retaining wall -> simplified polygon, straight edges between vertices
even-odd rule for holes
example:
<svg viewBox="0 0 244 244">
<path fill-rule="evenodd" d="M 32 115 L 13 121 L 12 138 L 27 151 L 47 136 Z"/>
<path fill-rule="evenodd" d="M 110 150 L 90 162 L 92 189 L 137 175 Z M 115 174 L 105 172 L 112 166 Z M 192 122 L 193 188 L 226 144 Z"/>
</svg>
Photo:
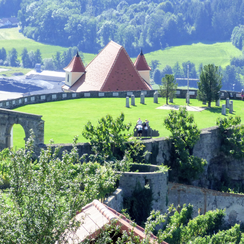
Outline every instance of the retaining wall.
<svg viewBox="0 0 244 244">
<path fill-rule="evenodd" d="M 151 90 L 147 91 L 134 91 L 112 92 L 106 92 L 92 91 L 76 93 L 71 93 L 61 92 L 59 93 L 41 94 L 27 96 L 20 98 L 5 100 L 0 101 L 0 108 L 11 109 L 30 104 L 49 102 L 73 99 L 84 98 L 92 98 L 115 97 L 119 97 L 121 98 L 133 95 L 136 97 L 140 97 L 141 93 L 145 93 L 145 97 L 153 97 L 153 93 L 158 90 Z M 232 99 L 240 99 L 240 97 L 237 97 L 238 92 L 221 91 L 220 95 L 222 100 L 228 97 Z M 176 94 L 176 98 L 186 98 L 187 90 L 177 89 Z M 196 98 L 197 94 L 197 90 L 193 90 L 189 89 L 190 98 Z"/>
<path fill-rule="evenodd" d="M 239 222 L 244 222 L 244 216 L 243 212 L 244 206 L 244 195 L 227 193 L 224 193 L 217 191 L 207 189 L 193 186 L 174 183 L 168 182 L 168 200 L 169 204 L 174 204 L 174 206 L 186 204 L 188 205 L 189 203 L 193 205 L 193 217 L 197 217 L 198 213 L 203 214 L 210 210 L 222 209 L 226 209 L 226 214 L 225 219 L 228 223 L 232 225 Z"/>
</svg>

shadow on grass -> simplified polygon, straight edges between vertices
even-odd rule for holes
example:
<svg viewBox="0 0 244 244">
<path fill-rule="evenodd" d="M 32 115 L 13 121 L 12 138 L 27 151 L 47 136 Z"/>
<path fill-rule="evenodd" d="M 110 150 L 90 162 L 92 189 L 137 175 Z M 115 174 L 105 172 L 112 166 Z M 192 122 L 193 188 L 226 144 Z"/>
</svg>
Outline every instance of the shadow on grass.
<svg viewBox="0 0 244 244">
<path fill-rule="evenodd" d="M 220 113 L 218 114 L 222 115 L 222 108 L 220 107 L 214 107 L 208 108 L 208 107 L 205 109 L 213 113 Z M 224 116 L 231 115 L 235 116 L 234 115 L 236 114 L 234 110 L 232 113 L 232 114 L 229 113 L 229 109 L 226 109 L 226 115 Z"/>
</svg>

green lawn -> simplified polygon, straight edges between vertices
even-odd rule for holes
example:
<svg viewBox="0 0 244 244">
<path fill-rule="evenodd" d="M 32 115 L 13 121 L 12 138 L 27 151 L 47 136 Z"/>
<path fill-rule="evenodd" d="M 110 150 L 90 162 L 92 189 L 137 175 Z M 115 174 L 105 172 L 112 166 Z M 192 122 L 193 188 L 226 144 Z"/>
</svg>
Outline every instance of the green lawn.
<svg viewBox="0 0 244 244">
<path fill-rule="evenodd" d="M 147 62 L 149 63 L 153 60 L 159 60 L 161 64 L 158 68 L 163 69 L 167 65 L 174 66 L 177 61 L 181 64 L 184 62 L 190 61 L 194 63 L 197 70 L 201 62 L 205 65 L 210 63 L 214 63 L 215 65 L 224 67 L 230 64 L 230 59 L 233 57 L 237 57 L 242 55 L 242 52 L 231 44 L 231 42 L 224 42 L 222 43 L 206 44 L 200 43 L 189 45 L 185 45 L 173 47 L 165 50 L 160 50 L 146 54 L 145 55 Z"/>
<path fill-rule="evenodd" d="M 117 117 L 122 112 L 124 113 L 126 122 L 131 122 L 134 126 L 139 117 L 143 120 L 148 119 L 152 128 L 159 130 L 160 136 L 161 137 L 169 136 L 169 133 L 163 125 L 163 120 L 168 114 L 170 110 L 155 109 L 165 104 L 165 99 L 159 98 L 159 104 L 153 103 L 153 98 L 146 98 L 146 105 L 139 104 L 139 98 L 136 98 L 136 106 L 128 108 L 125 107 L 126 98 L 83 98 L 79 99 L 30 105 L 14 109 L 18 111 L 43 115 L 43 119 L 45 122 L 45 143 L 48 143 L 50 139 L 53 139 L 55 143 L 71 143 L 74 136 L 79 134 L 79 142 L 85 142 L 85 139 L 81 135 L 84 125 L 90 120 L 93 124 L 97 123 L 98 119 L 107 114 Z M 199 128 L 204 128 L 214 126 L 217 117 L 221 116 L 221 107 L 215 107 L 213 102 L 213 108 L 200 112 L 188 112 L 194 114 L 195 120 Z M 23 145 L 23 141 L 24 133 L 21 127 L 14 126 L 14 146 L 18 147 Z M 244 106 L 242 101 L 234 101 L 234 115 L 240 115 L 244 122 Z M 175 99 L 173 104 L 181 105 L 185 105 L 185 99 Z M 195 99 L 191 99 L 191 106 L 202 106 L 201 102 Z"/>
<path fill-rule="evenodd" d="M 19 34 L 18 28 L 2 28 L 4 29 L 0 29 L 0 48 L 4 47 L 7 51 L 9 51 L 14 47 L 17 51 L 19 55 L 19 59 L 22 51 L 22 50 L 26 47 L 28 51 L 32 51 L 31 50 L 35 51 L 38 49 L 40 49 L 42 56 L 43 60 L 45 58 L 50 58 L 55 55 L 57 51 L 62 52 L 68 48 L 52 45 L 48 45 L 34 41 L 34 40 L 24 37 L 24 35 L 20 33 Z M 83 53 L 85 61 L 84 63 L 88 64 L 96 55 L 94 54 L 89 54 Z"/>
</svg>

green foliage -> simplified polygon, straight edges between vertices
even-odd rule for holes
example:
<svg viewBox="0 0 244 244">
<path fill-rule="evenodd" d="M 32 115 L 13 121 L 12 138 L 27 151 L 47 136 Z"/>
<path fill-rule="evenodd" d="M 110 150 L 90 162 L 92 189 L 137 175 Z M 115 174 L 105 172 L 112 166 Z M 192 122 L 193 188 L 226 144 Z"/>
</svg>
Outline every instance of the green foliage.
<svg viewBox="0 0 244 244">
<path fill-rule="evenodd" d="M 198 237 L 192 241 L 191 241 L 188 243 L 195 244 L 213 244 L 232 243 L 243 243 L 243 239 L 241 242 L 241 236 L 240 225 L 236 224 L 236 225 L 227 230 L 220 231 L 212 236 Z"/>
<path fill-rule="evenodd" d="M 116 167 L 113 168 L 111 164 L 102 166 L 97 163 L 80 163 L 80 159 L 75 145 L 78 138 L 74 138 L 74 146 L 70 153 L 64 151 L 61 158 L 58 157 L 59 150 L 57 147 L 53 153 L 51 147 L 46 150 L 42 150 L 38 159 L 33 161 L 33 144 L 34 146 L 33 132 L 27 142 L 25 149 L 21 149 L 15 152 L 11 152 L 3 151 L 0 156 L 4 157 L 10 155 L 11 160 L 6 169 L 9 174 L 11 188 L 9 190 L 7 199 L 3 197 L 2 192 L 0 192 L 0 243 L 54 243 L 58 241 L 62 242 L 62 235 L 65 230 L 76 230 L 80 223 L 73 218 L 80 209 L 86 204 L 95 199 L 99 198 L 103 199 L 107 193 L 110 193 L 120 175 L 115 173 Z"/>
<path fill-rule="evenodd" d="M 10 183 L 10 174 L 9 170 L 11 158 L 10 157 L 10 152 L 8 148 L 6 148 L 0 152 L 0 188 L 4 188 L 9 187 Z"/>
<path fill-rule="evenodd" d="M 196 179 L 199 174 L 203 171 L 204 167 L 207 163 L 206 160 L 201 159 L 192 155 L 195 143 L 199 140 L 200 136 L 200 131 L 194 123 L 193 115 L 189 115 L 185 107 L 179 109 L 179 111 L 171 110 L 168 117 L 164 120 L 164 124 L 166 128 L 173 134 L 169 137 L 172 139 L 173 147 L 173 151 L 171 154 L 171 161 L 169 165 L 172 169 L 172 174 L 176 176 L 180 181 L 185 182 L 189 182 L 194 179 Z"/>
<path fill-rule="evenodd" d="M 211 102 L 213 101 L 217 101 L 219 98 L 219 93 L 222 86 L 222 81 L 221 83 L 222 78 L 219 72 L 219 71 L 218 67 L 213 64 L 208 64 L 210 65 L 205 65 L 203 69 L 201 71 L 200 78 L 200 82 L 198 82 L 198 87 L 199 89 L 198 94 L 198 98 L 199 100 L 208 102 L 208 107 L 211 107 Z"/>
<path fill-rule="evenodd" d="M 162 97 L 166 97 L 166 104 L 168 104 L 168 101 L 169 97 L 173 97 L 177 88 L 177 84 L 175 78 L 174 80 L 174 75 L 168 74 L 166 74 L 165 77 L 162 78 L 162 86 L 158 87 L 160 88 L 159 93 Z"/>
<path fill-rule="evenodd" d="M 240 116 L 230 116 L 228 117 L 222 118 L 218 118 L 216 123 L 219 127 L 220 129 L 221 145 L 221 150 L 228 156 L 232 156 L 237 159 L 240 159 L 244 157 L 244 125 L 241 125 L 241 120 Z"/>
<path fill-rule="evenodd" d="M 98 124 L 95 128 L 90 121 L 86 124 L 82 134 L 85 138 L 89 140 L 92 147 L 93 152 L 109 158 L 118 157 L 122 158 L 124 152 L 126 148 L 128 140 L 131 136 L 129 132 L 131 125 L 130 123 L 124 125 L 124 115 L 122 112 L 119 117 L 115 119 L 110 115 L 108 115 L 104 118 L 103 116 L 98 122 Z"/>
<path fill-rule="evenodd" d="M 215 233 L 217 233 L 222 226 L 224 219 L 224 214 L 225 216 L 224 210 L 220 210 L 218 209 L 214 211 L 209 211 L 205 214 L 203 215 L 199 215 L 193 219 L 189 221 L 185 228 L 183 228 L 182 233 L 182 237 L 181 242 L 186 243 L 189 241 L 193 240 L 197 237 L 200 236 L 202 237 L 206 235 L 212 235 Z"/>
<path fill-rule="evenodd" d="M 175 208 L 171 210 L 174 212 L 172 216 L 170 216 L 167 222 L 167 224 L 165 228 L 161 234 L 160 233 L 160 238 L 169 243 L 179 243 L 181 242 L 182 234 L 182 230 L 183 228 L 188 222 L 192 217 L 193 206 L 189 204 L 188 206 L 184 205 L 183 206 L 180 210 L 179 213 Z"/>
<path fill-rule="evenodd" d="M 237 26 L 233 29 L 231 37 L 231 41 L 234 46 L 241 50 L 242 50 L 244 43 L 244 26 L 242 25 L 238 26 Z"/>
<path fill-rule="evenodd" d="M 151 204 L 153 199 L 152 196 L 152 191 L 149 185 L 145 185 L 143 188 L 137 181 L 136 187 L 133 192 L 131 196 L 132 197 L 124 197 L 123 206 L 128 212 L 130 216 L 138 225 L 143 226 L 150 214 L 151 210 Z"/>
</svg>

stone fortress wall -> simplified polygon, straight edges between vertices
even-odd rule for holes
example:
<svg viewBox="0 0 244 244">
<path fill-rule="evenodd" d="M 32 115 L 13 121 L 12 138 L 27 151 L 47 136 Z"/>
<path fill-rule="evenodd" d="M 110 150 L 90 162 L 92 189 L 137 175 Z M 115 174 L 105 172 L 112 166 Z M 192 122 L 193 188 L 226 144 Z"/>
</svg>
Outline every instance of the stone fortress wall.
<svg viewBox="0 0 244 244">
<path fill-rule="evenodd" d="M 153 205 L 155 209 L 159 209 L 163 211 L 167 208 L 167 204 L 173 203 L 182 205 L 187 202 L 195 205 L 194 212 L 196 214 L 200 208 L 201 213 L 218 208 L 226 208 L 227 217 L 226 218 L 229 223 L 236 221 L 240 221 L 244 222 L 244 217 L 242 207 L 244 203 L 244 199 L 243 195 L 223 193 L 193 186 L 189 186 L 172 183 L 168 184 L 166 175 L 162 173 L 150 172 L 152 173 L 139 173 L 135 174 L 130 173 L 126 173 L 122 176 L 119 189 L 111 196 L 106 201 L 107 204 L 117 210 L 121 210 L 122 206 L 123 196 L 132 191 L 137 181 L 143 186 L 147 181 L 152 186 L 154 199 Z M 204 174 L 199 180 L 195 182 L 196 185 L 211 186 L 207 177 L 211 173 L 209 170 L 214 170 L 213 176 L 220 179 L 224 170 L 235 180 L 243 180 L 244 176 L 244 163 L 239 161 L 234 160 L 223 163 L 215 158 L 219 157 L 220 149 L 220 140 L 217 126 L 211 128 L 203 129 L 199 140 L 195 146 L 193 152 L 194 155 L 206 159 L 209 163 L 205 170 Z M 139 98 L 142 92 L 138 92 L 114 92 L 102 93 L 98 92 L 76 93 L 62 93 L 39 95 L 32 96 L 4 101 L 0 101 L 0 108 L 6 108 L 10 109 L 25 105 L 44 102 L 57 101 L 69 99 L 96 97 L 125 97 L 133 94 Z M 152 153 L 147 155 L 146 162 L 151 164 L 158 165 L 165 163 L 170 160 L 171 142 L 165 138 L 155 138 L 143 141 L 147 150 Z M 79 143 L 77 146 L 79 154 L 91 153 L 91 146 L 87 143 Z M 221 96 L 224 100 L 227 97 L 238 98 L 237 93 L 225 92 L 221 92 Z M 60 153 L 64 150 L 71 150 L 72 144 L 54 144 L 50 147 L 62 146 Z M 153 97 L 154 91 L 147 91 L 144 97 Z M 181 90 L 177 96 L 185 97 L 186 91 Z M 47 145 L 42 144 L 45 149 Z M 196 96 L 196 90 L 194 95 L 190 96 Z"/>
<path fill-rule="evenodd" d="M 69 93 L 63 92 L 46 94 L 42 94 L 32 95 L 14 99 L 4 100 L 0 101 L 0 108 L 12 109 L 26 105 L 31 104 L 49 102 L 65 100 L 83 98 L 88 98 L 119 97 L 121 98 L 133 95 L 136 97 L 140 97 L 141 93 L 144 93 L 145 97 L 153 97 L 156 90 L 151 90 L 149 91 L 135 91 L 113 92 L 102 92 L 94 91 L 75 93 Z M 232 99 L 240 99 L 239 93 L 235 92 L 221 91 L 221 99 L 225 99 L 228 97 Z M 176 98 L 186 98 L 187 90 L 177 89 L 176 94 Z M 189 89 L 190 98 L 196 98 L 197 94 L 197 90 L 193 90 Z"/>
</svg>

